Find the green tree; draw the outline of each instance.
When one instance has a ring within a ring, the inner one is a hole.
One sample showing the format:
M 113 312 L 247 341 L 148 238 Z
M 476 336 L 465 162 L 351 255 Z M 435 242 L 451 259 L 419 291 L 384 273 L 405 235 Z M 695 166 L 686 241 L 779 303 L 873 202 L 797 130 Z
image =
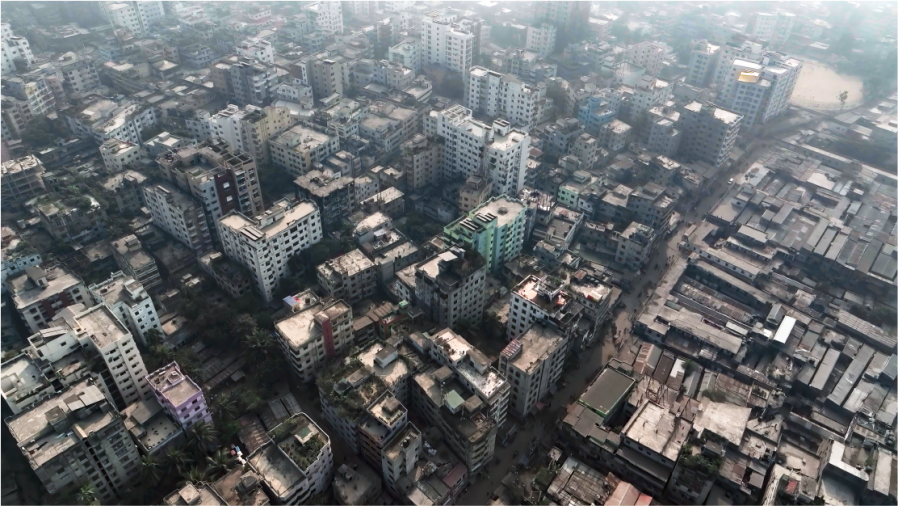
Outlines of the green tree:
M 841 104 L 841 107 L 843 110 L 848 97 L 848 91 L 841 91 L 838 96 L 839 100 Z
M 21 134 L 21 140 L 35 149 L 44 148 L 53 145 L 58 136 L 51 129 L 50 123 L 44 116 L 38 116 L 30 122 L 27 128 Z
M 256 321 L 251 315 L 243 313 L 245 314 L 240 314 L 230 320 L 230 331 L 232 339 L 236 342 L 238 342 L 258 329 Z
M 233 418 L 237 416 L 237 405 L 233 398 L 229 395 L 219 394 L 212 403 L 212 411 L 214 416 L 219 419 Z
M 162 472 L 161 464 L 157 458 L 152 455 L 145 455 L 141 457 L 140 468 L 140 474 L 143 479 L 154 484 L 160 480 Z
M 187 465 L 193 461 L 183 449 L 175 447 L 170 447 L 165 453 L 165 460 L 168 465 L 174 465 L 179 470 L 183 470 Z
M 89 483 L 85 483 L 76 493 L 76 499 L 80 504 L 89 505 L 98 504 L 96 496 L 97 491 L 93 484 Z
M 232 461 L 232 460 L 227 450 L 219 448 L 210 456 L 206 456 L 207 466 L 207 472 L 211 476 L 215 476 L 226 472 Z
M 194 439 L 199 442 L 203 446 L 215 442 L 218 434 L 214 427 L 203 421 L 200 421 L 193 425 L 191 430 Z
M 245 337 L 243 342 L 252 363 L 261 364 L 272 356 L 275 351 L 275 342 L 270 332 L 265 330 L 256 328 L 252 333 Z
M 158 329 L 149 329 L 144 335 L 147 345 L 151 348 L 160 344 L 161 344 L 163 335 Z
M 206 480 L 206 474 L 197 467 L 195 466 L 181 473 L 182 480 L 182 486 L 189 484 L 195 484 Z

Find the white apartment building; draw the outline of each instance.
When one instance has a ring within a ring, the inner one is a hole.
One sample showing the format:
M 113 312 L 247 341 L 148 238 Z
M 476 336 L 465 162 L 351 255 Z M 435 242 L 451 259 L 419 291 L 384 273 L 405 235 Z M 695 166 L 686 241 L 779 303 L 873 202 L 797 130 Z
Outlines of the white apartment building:
M 232 151 L 240 150 L 250 155 L 258 163 L 266 163 L 269 159 L 270 150 L 269 139 L 281 133 L 291 126 L 294 121 L 288 108 L 268 106 L 264 108 L 252 105 L 247 105 L 243 108 L 230 103 L 226 108 L 213 115 L 209 116 L 205 121 L 207 125 L 201 130 L 212 138 L 217 138 L 226 142 Z
M 64 309 L 51 321 L 48 328 L 28 337 L 30 355 L 40 361 L 44 368 L 52 368 L 71 355 L 81 353 L 79 348 L 90 348 L 98 354 L 98 358 L 105 367 L 100 375 L 113 401 L 120 410 L 137 401 L 151 398 L 152 394 L 146 379 L 147 371 L 139 351 L 131 334 L 107 305 L 101 304 L 88 308 L 79 303 Z
M 538 124 L 540 117 L 540 100 L 545 94 L 545 87 L 526 84 L 515 76 L 510 74 L 501 74 L 482 67 L 476 66 L 471 68 L 468 74 L 468 83 L 465 89 L 464 105 L 476 112 L 482 113 L 494 118 L 506 119 L 510 124 L 528 131 Z
M 112 274 L 108 280 L 89 286 L 88 290 L 96 304 L 105 304 L 116 314 L 120 321 L 126 324 L 134 336 L 138 336 L 143 345 L 149 346 L 146 340 L 146 333 L 151 330 L 162 332 L 157 312 L 152 301 L 143 286 L 136 280 L 120 271 Z
M 666 81 L 649 76 L 643 76 L 632 88 L 632 93 L 625 97 L 625 101 L 629 108 L 629 118 L 633 120 L 639 118 L 651 108 L 657 105 L 663 104 L 669 101 L 672 93 L 672 86 Z
M 303 250 L 320 241 L 322 237 L 321 218 L 317 206 L 310 202 L 286 198 L 274 203 L 268 210 L 255 218 L 251 218 L 237 212 L 232 212 L 219 220 L 218 226 L 222 247 L 226 256 L 247 268 L 251 273 L 255 287 L 266 303 L 271 301 L 281 279 L 290 274 L 288 263 L 291 258 Z
M 682 139 L 679 151 L 680 155 L 687 159 L 702 160 L 718 167 L 724 164 L 733 148 L 743 119 L 743 115 L 711 105 L 704 105 L 698 102 L 692 102 L 684 107 L 679 125 L 682 132 Z
M 275 53 L 273 44 L 267 40 L 255 38 L 250 38 L 235 46 L 235 52 L 239 55 L 272 64 L 274 63 L 274 57 Z
M 443 150 L 442 144 L 430 140 L 421 134 L 415 134 L 411 139 L 403 143 L 400 150 L 401 154 L 401 160 L 400 165 L 406 175 L 407 187 L 412 191 L 432 185 L 438 185 L 442 180 L 441 162 Z
M 790 37 L 795 24 L 796 18 L 795 14 L 783 11 L 778 11 L 774 13 L 761 12 L 753 14 L 748 34 L 764 41 L 770 41 L 772 45 L 781 44 L 787 41 Z
M 319 31 L 336 34 L 342 34 L 344 29 L 343 22 L 342 1 L 322 1 L 308 5 L 303 6 L 303 10 L 313 15 L 315 20 L 315 28 Z
M 347 304 L 339 300 L 323 304 L 313 291 L 309 290 L 285 299 L 290 309 L 289 315 L 275 323 L 275 328 L 281 349 L 297 376 L 303 381 L 310 381 L 313 377 L 313 373 L 337 356 L 346 352 L 353 343 L 352 310 Z
M 547 23 L 543 23 L 537 26 L 532 25 L 527 27 L 526 38 L 526 50 L 536 52 L 540 58 L 546 58 L 554 53 L 556 42 L 557 27 Z
M 67 52 L 60 57 L 55 64 L 57 69 L 61 72 L 67 85 L 76 93 L 84 92 L 94 89 L 100 85 L 99 77 L 92 58 L 80 55 L 74 52 Z
M 650 255 L 657 237 L 655 231 L 649 226 L 633 221 L 628 226 L 624 231 L 617 235 L 617 247 L 615 255 L 615 260 L 619 263 L 625 265 L 630 269 L 635 270 L 641 269 L 644 266 Z
M 135 143 L 112 138 L 101 144 L 99 150 L 108 173 L 116 173 L 121 172 L 138 164 L 141 156 L 140 147 Z
M 767 52 L 759 63 L 735 58 L 730 67 L 729 75 L 718 98 L 720 103 L 725 104 L 731 111 L 744 115 L 744 123 L 748 128 L 756 124 L 763 124 L 786 111 L 803 65 L 801 60 L 778 53 Z
M 154 107 L 143 108 L 141 104 L 127 100 L 117 102 L 103 98 L 95 98 L 80 106 L 60 113 L 66 121 L 69 128 L 75 135 L 93 137 L 99 145 L 109 139 L 114 138 L 134 143 L 142 142 L 140 135 L 143 130 L 156 125 L 157 121 Z
M 140 0 L 138 1 L 108 1 L 100 2 L 101 9 L 105 18 L 110 24 L 128 29 L 136 37 L 141 37 L 146 35 L 148 27 L 165 16 L 162 1 Z
M 396 45 L 392 46 L 388 49 L 387 58 L 389 61 L 400 64 L 405 67 L 414 70 L 416 73 L 420 73 L 422 68 L 422 51 L 421 42 L 418 38 L 407 37 Z
M 665 52 L 665 47 L 654 42 L 648 41 L 629 46 L 624 53 L 624 60 L 636 65 L 646 68 L 646 74 L 650 76 L 657 76 L 661 71 L 663 67 L 663 59 Z
M 434 13 L 424 17 L 422 24 L 423 32 L 422 39 L 423 52 L 422 63 L 426 65 L 438 65 L 448 68 L 464 75 L 473 64 L 473 48 L 476 37 L 459 24 L 453 23 L 455 16 Z
M 373 262 L 364 255 L 358 248 L 341 256 L 323 263 L 316 267 L 318 283 L 327 296 L 344 300 L 351 304 L 373 295 L 376 288 L 376 268 Z
M 674 157 L 677 153 L 681 139 L 681 132 L 677 127 L 680 116 L 679 112 L 673 109 L 672 105 L 657 106 L 650 109 L 647 115 L 648 121 L 647 125 L 646 148 L 650 151 L 668 157 Z
M 719 57 L 711 85 L 720 92 L 724 86 L 729 77 L 732 63 L 735 59 L 740 59 L 755 62 L 759 62 L 763 55 L 763 49 L 761 44 L 749 41 L 744 41 L 740 43 L 726 43 L 720 46 Z
M 517 195 L 524 184 L 526 173 L 526 165 L 529 154 L 530 136 L 526 133 L 511 128 L 509 122 L 502 120 L 495 120 L 491 127 L 472 118 L 472 111 L 458 104 L 441 111 L 432 111 L 425 121 L 424 129 L 427 136 L 443 138 L 443 173 L 448 177 L 466 178 L 477 175 L 486 175 L 492 183 L 494 194 L 499 195 L 504 194 Z
M 34 57 L 28 41 L 23 37 L 13 36 L 8 24 L 4 23 L 5 28 L 3 31 L 4 35 L 0 43 L 0 55 L 2 55 L 2 72 L 4 76 L 8 76 L 16 72 L 16 68 L 14 62 L 17 59 L 22 59 L 30 66 L 34 61 Z
M 523 335 L 537 321 L 550 319 L 555 315 L 556 311 L 564 307 L 573 297 L 564 290 L 562 283 L 557 283 L 548 278 L 538 278 L 534 275 L 530 275 L 519 283 L 512 291 L 512 295 L 507 326 L 507 338 L 511 340 Z
M 599 137 L 601 143 L 611 152 L 617 152 L 623 150 L 626 146 L 629 139 L 632 128 L 626 123 L 617 119 L 615 119 L 610 122 L 605 124 L 600 128 Z
M 196 202 L 167 183 L 161 183 L 157 185 L 148 186 L 143 189 L 146 203 L 155 224 L 167 232 L 179 241 L 196 251 L 198 256 L 213 248 L 212 238 L 202 205 Z
M 509 408 L 513 414 L 522 419 L 532 412 L 536 405 L 549 393 L 549 389 L 557 382 L 561 375 L 570 339 L 551 323 L 537 321 L 523 334 L 510 342 L 501 352 L 498 370 L 507 380 L 511 388 Z
M 691 52 L 686 78 L 686 83 L 694 86 L 703 88 L 709 85 L 715 74 L 719 59 L 721 56 L 720 46 L 712 44 L 706 40 L 702 40 L 695 43 Z
M 289 170 L 296 178 L 311 170 L 315 164 L 319 164 L 335 153 L 340 150 L 339 139 L 335 137 L 304 126 L 297 125 L 270 140 L 270 152 L 272 163 Z

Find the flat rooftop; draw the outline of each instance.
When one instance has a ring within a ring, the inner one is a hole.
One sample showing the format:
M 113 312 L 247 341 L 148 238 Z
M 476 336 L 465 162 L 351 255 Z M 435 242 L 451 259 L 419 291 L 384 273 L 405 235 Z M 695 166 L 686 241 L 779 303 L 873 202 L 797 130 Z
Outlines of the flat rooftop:
M 316 322 L 316 317 L 321 314 L 332 319 L 336 316 L 350 312 L 351 308 L 340 300 L 327 306 L 317 303 L 299 311 L 275 323 L 275 328 L 278 333 L 292 349 L 297 350 L 307 343 L 322 335 L 322 330 Z
M 42 277 L 46 277 L 48 283 L 46 287 L 41 287 L 33 284 L 29 278 L 29 269 L 15 276 L 7 277 L 7 283 L 12 293 L 14 304 L 17 309 L 26 308 L 40 301 L 59 294 L 81 283 L 79 279 L 61 267 L 56 267 L 43 271 Z
M 529 375 L 543 362 L 559 349 L 566 344 L 566 337 L 558 332 L 556 328 L 537 321 L 523 334 L 509 344 L 502 353 L 505 357 L 507 349 L 510 355 L 513 348 L 519 348 L 521 352 L 515 352 L 514 357 L 509 360 L 509 365 Z
M 330 272 L 338 273 L 342 276 L 353 276 L 366 270 L 374 267 L 373 262 L 364 255 L 360 249 L 354 249 L 348 253 L 319 265 L 317 269 L 329 277 Z
M 696 432 L 699 437 L 704 430 L 708 430 L 722 437 L 737 447 L 741 444 L 743 434 L 747 426 L 751 412 L 751 407 L 745 407 L 725 402 L 714 402 L 707 398 L 702 400 L 702 406 L 693 423 Z
M 602 416 L 607 416 L 613 408 L 621 403 L 636 382 L 631 378 L 620 372 L 607 366 L 579 399 L 580 403 L 588 407 Z
M 686 443 L 692 423 L 675 415 L 665 408 L 652 402 L 644 402 L 627 424 L 622 431 L 622 435 L 643 446 L 675 462 L 682 446 Z
M 97 348 L 101 350 L 127 337 L 130 337 L 130 333 L 106 305 L 101 304 L 93 307 L 79 314 L 75 314 L 75 320 L 80 327 L 89 334 L 91 339 L 96 344 Z
M 286 230 L 298 222 L 314 214 L 318 209 L 316 205 L 307 201 L 299 201 L 287 202 L 282 200 L 275 204 L 257 218 L 250 218 L 236 212 L 231 213 L 219 220 L 219 226 L 228 227 L 253 241 L 257 241 L 261 239 L 269 240 Z

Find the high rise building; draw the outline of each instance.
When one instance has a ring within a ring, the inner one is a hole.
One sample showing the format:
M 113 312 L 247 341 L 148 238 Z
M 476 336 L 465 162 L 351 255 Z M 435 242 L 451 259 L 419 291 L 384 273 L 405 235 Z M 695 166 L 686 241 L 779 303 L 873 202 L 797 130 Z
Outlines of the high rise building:
M 444 234 L 451 240 L 477 252 L 484 258 L 491 272 L 496 273 L 503 269 L 506 262 L 513 260 L 520 255 L 525 241 L 524 233 L 526 222 L 526 206 L 517 199 L 503 195 L 491 199 L 474 209 L 465 216 L 444 227 Z
M 203 205 L 208 227 L 214 241 L 218 240 L 217 221 L 227 213 L 237 211 L 249 216 L 259 216 L 264 209 L 255 159 L 244 151 L 231 149 L 224 141 L 212 139 L 193 146 L 188 146 L 164 153 L 156 160 L 165 176 Z
M 334 259 L 325 262 L 317 266 L 317 279 L 322 290 L 330 297 L 341 299 L 351 304 L 355 303 L 374 294 L 376 287 L 376 269 L 374 263 L 363 254 L 358 248 Z
M 403 143 L 400 149 L 401 157 L 400 166 L 406 174 L 407 187 L 413 192 L 431 185 L 439 185 L 442 180 L 442 164 L 443 144 L 432 141 L 421 134 L 416 134 L 410 139 Z
M 665 53 L 665 47 L 652 41 L 646 41 L 627 47 L 624 56 L 624 60 L 636 65 L 646 68 L 646 74 L 652 76 L 657 76 L 663 68 L 663 57 Z
M 88 289 L 95 303 L 108 305 L 118 317 L 119 321 L 127 325 L 133 335 L 138 337 L 144 345 L 148 345 L 146 338 L 146 333 L 151 330 L 162 331 L 158 315 L 153 302 L 141 283 L 120 271 L 112 274 L 108 280 L 91 285 Z
M 226 256 L 247 268 L 251 273 L 256 290 L 267 303 L 272 300 L 281 280 L 290 274 L 289 261 L 293 257 L 321 240 L 322 236 L 320 213 L 316 205 L 310 202 L 286 198 L 273 204 L 268 210 L 254 218 L 232 211 L 219 220 L 218 226 L 223 250 Z
M 29 44 L 28 40 L 23 37 L 13 35 L 9 23 L 3 23 L 2 38 L 0 41 L 0 56 L 2 56 L 2 72 L 4 76 L 9 76 L 16 73 L 15 60 L 20 60 L 27 65 L 31 65 L 34 61 L 34 57 Z
M 297 376 L 303 381 L 311 381 L 315 372 L 336 357 L 348 350 L 353 343 L 352 317 L 352 309 L 342 301 L 322 302 L 313 291 L 309 290 L 284 299 L 289 308 L 290 314 L 274 324 L 280 346 Z
M 730 74 L 731 66 L 734 59 L 740 59 L 755 62 L 759 62 L 763 55 L 763 49 L 761 44 L 746 40 L 735 42 L 728 42 L 720 46 L 718 62 L 713 74 L 711 85 L 721 92 Z
M 535 23 L 544 21 L 555 25 L 558 30 L 558 36 L 564 48 L 567 42 L 577 40 L 580 36 L 585 36 L 590 16 L 591 1 L 550 1 L 538 1 L 533 3 L 533 19 Z
M 10 275 L 5 282 L 7 288 L 12 296 L 14 306 L 31 332 L 36 333 L 45 328 L 61 309 L 72 304 L 80 303 L 89 304 L 89 298 L 84 283 L 76 276 L 61 266 L 52 267 L 46 270 L 34 265 L 15 275 Z
M 340 229 L 344 220 L 348 220 L 356 206 L 355 178 L 335 172 L 331 170 L 313 170 L 297 178 L 294 182 L 297 197 L 314 202 L 322 214 L 322 228 L 328 232 Z
M 550 56 L 554 53 L 556 45 L 556 37 L 557 29 L 554 25 L 547 23 L 542 23 L 538 25 L 528 26 L 526 36 L 526 49 L 538 54 L 540 58 L 546 58 Z
M 473 63 L 475 39 L 475 34 L 463 25 L 455 22 L 456 16 L 443 14 L 436 12 L 424 17 L 422 24 L 423 31 L 422 38 L 422 63 L 426 65 L 439 65 L 460 73 L 465 74 Z
M 344 28 L 343 23 L 342 2 L 329 0 L 327 1 L 321 1 L 304 6 L 302 10 L 312 16 L 314 24 L 318 31 L 331 33 L 339 35 L 343 33 Z
M 155 225 L 163 229 L 179 241 L 192 249 L 199 255 L 213 249 L 213 241 L 202 205 L 196 202 L 171 185 L 166 183 L 144 187 L 145 200 Z
M 476 324 L 481 321 L 485 301 L 484 296 L 487 267 L 483 257 L 474 251 L 460 248 L 451 248 L 421 262 L 414 267 L 415 285 L 415 299 L 424 312 L 427 318 L 443 326 L 453 327 L 461 323 Z
M 742 115 L 716 106 L 712 104 L 703 104 L 699 102 L 692 102 L 683 108 L 679 125 L 683 135 L 679 150 L 680 155 L 688 159 L 702 160 L 718 167 L 724 164 L 733 148 L 743 119 Z
M 759 63 L 735 58 L 729 68 L 729 73 L 718 96 L 718 101 L 732 111 L 743 115 L 743 122 L 748 127 L 758 124 L 765 124 L 771 119 L 780 115 L 786 111 L 803 65 L 802 60 L 779 53 L 766 52 Z
M 144 251 L 139 240 L 135 234 L 129 235 L 112 240 L 112 251 L 115 261 L 125 274 L 139 282 L 148 291 L 162 284 L 161 278 L 155 260 Z
M 78 303 L 62 309 L 50 323 L 47 330 L 39 332 L 29 337 L 28 353 L 39 365 L 42 370 L 52 370 L 58 376 L 64 378 L 70 374 L 62 365 L 66 365 L 71 370 L 81 369 L 84 375 L 92 367 L 81 348 L 86 348 L 97 354 L 95 367 L 100 370 L 100 378 L 110 399 L 118 409 L 124 409 L 127 405 L 152 397 L 146 379 L 147 371 L 140 353 L 131 334 L 109 306 L 101 304 L 86 309 L 84 304 Z
M 55 65 L 62 73 L 64 77 L 65 83 L 70 91 L 77 93 L 85 92 L 94 89 L 100 85 L 99 77 L 93 60 L 89 57 L 78 54 L 74 52 L 68 52 L 59 57 Z
M 23 202 L 44 193 L 46 189 L 43 177 L 45 169 L 40 159 L 32 154 L 21 158 L 4 161 L 0 170 L 0 188 L 2 199 L 10 203 L 15 202 Z
M 712 44 L 706 40 L 703 40 L 694 42 L 690 57 L 686 82 L 687 84 L 703 88 L 708 86 L 716 73 L 718 62 L 721 56 L 720 46 Z
M 512 125 L 528 131 L 537 125 L 540 119 L 540 109 L 545 93 L 545 87 L 526 84 L 518 78 L 508 74 L 504 75 L 487 69 L 483 67 L 475 66 L 470 69 L 465 90 L 464 105 L 476 112 L 482 113 L 492 117 L 506 120 Z
M 117 408 L 108 401 L 95 378 L 85 378 L 28 410 L 6 420 L 7 427 L 25 459 L 50 494 L 60 494 L 78 489 L 88 482 L 96 490 L 97 498 L 105 503 L 113 502 L 117 496 L 124 493 L 139 474 L 140 458 L 137 447 L 132 441 Z
M 495 120 L 491 126 L 473 119 L 471 110 L 459 105 L 455 105 L 440 112 L 433 111 L 425 119 L 425 135 L 443 138 L 443 177 L 463 179 L 476 175 L 486 176 L 493 185 L 493 190 L 496 195 L 507 194 L 516 196 L 524 185 L 527 161 L 529 154 L 530 138 L 528 134 L 512 128 L 506 120 Z
M 269 159 L 269 139 L 288 129 L 294 121 L 288 108 L 267 106 L 263 108 L 252 105 L 248 105 L 242 108 L 232 104 L 226 108 L 208 118 L 208 132 L 210 136 L 225 141 L 233 152 L 242 151 L 250 155 L 256 163 L 267 163 Z
M 151 24 L 165 17 L 162 1 L 152 0 L 140 0 L 138 1 L 104 1 L 100 3 L 102 13 L 110 24 L 128 29 L 136 37 L 142 37 L 146 35 Z
M 296 125 L 270 140 L 270 150 L 272 163 L 290 171 L 295 177 L 299 177 L 313 169 L 315 165 L 319 164 L 340 150 L 339 138 L 305 126 Z
M 562 371 L 568 348 L 568 337 L 549 321 L 535 321 L 529 329 L 517 338 L 510 341 L 501 353 L 498 370 L 505 377 L 514 384 L 513 392 L 510 397 L 509 409 L 522 419 L 530 414 L 561 376 Z

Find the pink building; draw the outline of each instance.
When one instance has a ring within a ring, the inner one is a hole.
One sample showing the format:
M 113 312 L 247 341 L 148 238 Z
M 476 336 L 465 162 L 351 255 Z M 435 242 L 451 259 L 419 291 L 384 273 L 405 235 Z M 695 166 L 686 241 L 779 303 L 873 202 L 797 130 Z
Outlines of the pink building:
M 186 430 L 199 421 L 212 425 L 212 418 L 202 391 L 191 379 L 182 373 L 177 363 L 173 362 L 146 376 L 148 382 L 162 408 Z

